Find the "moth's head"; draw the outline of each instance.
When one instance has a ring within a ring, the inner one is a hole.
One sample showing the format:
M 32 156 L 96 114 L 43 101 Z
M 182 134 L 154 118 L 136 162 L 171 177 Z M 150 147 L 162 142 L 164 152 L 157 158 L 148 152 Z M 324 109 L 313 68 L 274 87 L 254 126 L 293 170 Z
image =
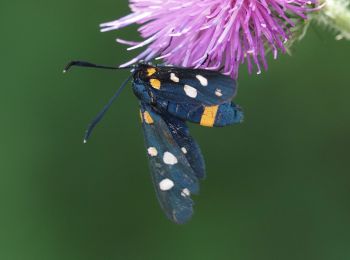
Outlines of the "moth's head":
M 140 63 L 135 66 L 133 73 L 134 82 L 143 84 L 149 86 L 153 88 L 158 89 L 160 88 L 160 82 L 158 78 L 157 77 L 157 73 L 159 68 L 151 64 Z
M 147 80 L 153 75 L 156 73 L 157 69 L 155 66 L 148 64 L 143 63 L 139 63 L 135 65 L 134 64 L 133 72 L 134 78 L 137 79 L 137 78 L 143 80 L 143 81 Z

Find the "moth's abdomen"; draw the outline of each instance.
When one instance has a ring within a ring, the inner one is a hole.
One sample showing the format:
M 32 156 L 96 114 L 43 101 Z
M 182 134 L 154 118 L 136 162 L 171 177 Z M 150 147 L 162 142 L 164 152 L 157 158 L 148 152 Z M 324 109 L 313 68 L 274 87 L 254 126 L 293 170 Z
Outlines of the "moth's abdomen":
M 210 127 L 221 127 L 234 124 L 239 123 L 243 121 L 243 112 L 240 107 L 232 103 L 225 103 L 220 105 L 210 106 L 196 106 L 183 104 L 179 104 L 168 102 L 166 109 L 168 113 L 184 120 L 199 124 L 203 126 Z

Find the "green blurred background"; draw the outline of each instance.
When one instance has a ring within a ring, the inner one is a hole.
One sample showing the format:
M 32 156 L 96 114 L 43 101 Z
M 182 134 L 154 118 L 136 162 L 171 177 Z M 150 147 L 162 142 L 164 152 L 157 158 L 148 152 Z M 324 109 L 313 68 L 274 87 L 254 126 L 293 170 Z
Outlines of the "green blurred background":
M 0 260 L 81 260 L 196 259 L 279 260 L 350 260 L 350 178 L 349 174 L 350 118 L 349 101 L 350 95 L 349 74 L 350 44 L 344 41 L 335 41 L 333 34 L 313 25 L 303 41 L 295 46 L 293 56 L 283 55 L 277 60 L 270 59 L 268 73 L 248 75 L 245 66 L 241 69 L 237 102 L 245 109 L 246 120 L 243 124 L 219 129 L 209 129 L 191 125 L 191 131 L 200 144 L 206 160 L 208 177 L 201 185 L 201 195 L 196 197 L 195 215 L 189 224 L 178 226 L 167 220 L 160 209 L 151 183 L 138 113 L 137 102 L 130 88 L 123 93 L 94 133 L 93 137 L 87 145 L 83 145 L 82 138 L 86 126 L 129 74 L 124 71 L 115 72 L 77 68 L 67 75 L 61 73 L 63 67 L 70 59 L 82 59 L 104 64 L 119 64 L 135 56 L 114 42 L 115 38 L 137 39 L 136 26 L 104 34 L 98 31 L 98 23 L 115 19 L 129 12 L 127 1 L 109 0 L 99 1 L 21 1 L 2 1 L 0 13 L 1 29 L 0 161 Z

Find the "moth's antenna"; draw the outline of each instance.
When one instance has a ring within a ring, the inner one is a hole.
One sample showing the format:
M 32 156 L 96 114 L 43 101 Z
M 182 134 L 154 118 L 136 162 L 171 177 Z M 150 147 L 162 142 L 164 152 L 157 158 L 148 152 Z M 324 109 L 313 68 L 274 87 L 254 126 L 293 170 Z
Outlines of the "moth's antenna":
M 134 67 L 121 67 L 123 68 L 117 67 L 107 66 L 103 65 L 99 65 L 84 61 L 72 61 L 68 63 L 64 69 L 63 72 L 64 73 L 68 72 L 70 68 L 74 66 L 83 67 L 99 68 L 104 69 L 110 69 L 114 70 L 121 69 L 129 69 Z
M 105 114 L 111 106 L 115 99 L 119 96 L 122 91 L 126 86 L 133 76 L 134 75 L 130 75 L 123 83 L 106 105 L 104 107 L 92 121 L 89 125 L 85 133 L 84 139 L 84 143 L 86 143 L 90 136 L 92 132 L 96 126 L 101 120 Z

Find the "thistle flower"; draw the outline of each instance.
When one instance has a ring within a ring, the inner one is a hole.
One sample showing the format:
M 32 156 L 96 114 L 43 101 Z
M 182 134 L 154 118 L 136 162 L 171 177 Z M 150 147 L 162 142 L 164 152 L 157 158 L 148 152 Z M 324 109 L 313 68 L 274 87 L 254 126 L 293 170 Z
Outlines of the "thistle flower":
M 129 0 L 132 13 L 118 20 L 101 24 L 101 31 L 108 31 L 122 28 L 134 23 L 143 25 L 138 30 L 145 40 L 141 42 L 134 42 L 118 39 L 117 42 L 131 46 L 127 50 L 133 50 L 141 47 L 148 46 L 144 51 L 131 61 L 121 66 L 127 66 L 140 60 L 163 59 L 169 64 L 186 67 L 211 69 L 220 71 L 235 78 L 238 74 L 239 65 L 245 62 L 247 63 L 249 72 L 252 72 L 254 62 L 257 68 L 257 73 L 261 74 L 261 68 L 267 69 L 266 51 L 271 50 L 275 59 L 279 52 L 286 52 L 285 43 L 293 36 L 290 29 L 302 20 L 307 18 L 306 14 L 317 4 L 317 0 L 181 0 Z

